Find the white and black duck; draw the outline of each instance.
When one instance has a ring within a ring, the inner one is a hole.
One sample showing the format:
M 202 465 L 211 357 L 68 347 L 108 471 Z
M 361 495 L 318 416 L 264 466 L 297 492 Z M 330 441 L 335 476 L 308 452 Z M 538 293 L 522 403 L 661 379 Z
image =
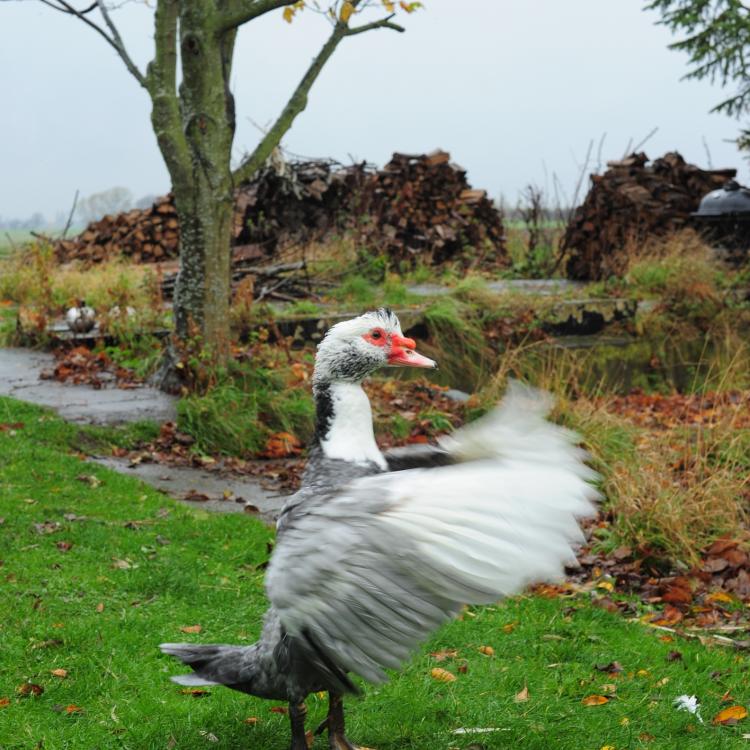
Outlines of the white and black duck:
M 84 300 L 78 300 L 75 305 L 68 309 L 66 313 L 66 322 L 70 330 L 77 334 L 90 332 L 94 327 L 96 323 L 96 314 L 94 309 L 87 305 Z
M 313 383 L 317 414 L 316 441 L 299 491 L 286 502 L 277 525 L 277 543 L 267 571 L 266 588 L 270 602 L 259 641 L 251 646 L 179 644 L 162 644 L 161 649 L 188 664 L 195 672 L 172 678 L 181 685 L 223 685 L 263 698 L 289 701 L 293 750 L 306 750 L 304 700 L 310 692 L 328 691 L 330 700 L 326 724 L 331 750 L 355 749 L 345 735 L 342 695 L 359 692 L 350 675 L 376 683 L 386 680 L 385 669 L 399 667 L 422 641 L 466 604 L 488 603 L 518 591 L 531 582 L 559 578 L 581 536 L 577 519 L 591 514 L 596 493 L 574 435 L 544 419 L 551 401 L 542 393 L 515 384 L 495 411 L 432 447 L 422 446 L 381 453 L 375 442 L 369 401 L 361 386 L 362 379 L 384 365 L 434 368 L 435 362 L 415 352 L 415 342 L 403 336 L 397 317 L 384 309 L 333 326 L 318 347 Z

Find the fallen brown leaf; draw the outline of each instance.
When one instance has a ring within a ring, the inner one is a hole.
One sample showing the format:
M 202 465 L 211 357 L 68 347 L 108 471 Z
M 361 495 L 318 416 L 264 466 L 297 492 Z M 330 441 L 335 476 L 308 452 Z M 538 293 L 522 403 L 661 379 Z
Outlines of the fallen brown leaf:
M 606 664 L 596 664 L 595 667 L 596 670 L 602 672 L 611 673 L 609 674 L 623 672 L 623 668 L 621 664 L 617 661 L 613 661 Z
M 453 673 L 440 667 L 436 667 L 431 670 L 431 677 L 439 681 L 446 682 L 451 682 L 456 680 L 457 678 Z
M 302 450 L 302 445 L 298 438 L 292 434 L 287 432 L 281 432 L 271 435 L 266 444 L 265 449 L 261 455 L 267 458 L 276 459 L 300 454 Z
M 188 688 L 180 690 L 180 694 L 189 695 L 195 698 L 199 698 L 204 697 L 210 695 L 209 691 L 199 688 Z
M 83 709 L 75 704 L 70 704 L 64 707 L 67 714 L 82 713 Z
M 525 687 L 514 696 L 514 702 L 518 703 L 523 702 L 527 702 L 529 699 L 529 691 L 527 686 L 523 686 Z
M 95 609 L 97 613 L 100 613 L 104 611 L 105 607 L 104 603 L 101 602 L 97 604 Z
M 10 699 L 6 697 L 2 697 L 1 699 L 0 697 L 0 708 L 4 708 L 8 706 L 10 703 Z
M 194 625 L 181 627 L 180 630 L 185 633 L 194 633 L 196 634 L 201 632 L 202 626 L 198 624 Z
M 479 652 L 485 655 L 489 656 L 493 656 L 495 653 L 495 651 L 493 647 L 488 645 L 484 645 L 479 647 Z
M 64 669 L 60 668 L 51 670 L 52 675 L 62 679 L 66 678 L 68 675 L 68 671 Z
M 38 684 L 30 683 L 22 683 L 17 689 L 18 694 L 22 696 L 41 696 L 44 692 L 44 688 Z
M 83 474 L 76 477 L 78 481 L 85 483 L 92 487 L 97 487 L 101 485 L 102 481 L 94 475 L 89 475 Z
M 256 725 L 259 721 L 258 717 L 249 717 L 243 720 L 243 723 L 250 725 Z
M 435 652 L 431 652 L 430 655 L 435 659 L 440 662 L 450 658 L 454 658 L 458 657 L 458 651 L 455 649 L 448 649 Z
M 284 715 L 288 714 L 288 708 L 284 706 L 275 706 L 268 709 L 273 713 L 284 714 Z
M 605 704 L 609 702 L 609 698 L 602 695 L 593 694 L 595 695 L 590 695 L 582 699 L 582 704 L 586 706 L 597 706 Z

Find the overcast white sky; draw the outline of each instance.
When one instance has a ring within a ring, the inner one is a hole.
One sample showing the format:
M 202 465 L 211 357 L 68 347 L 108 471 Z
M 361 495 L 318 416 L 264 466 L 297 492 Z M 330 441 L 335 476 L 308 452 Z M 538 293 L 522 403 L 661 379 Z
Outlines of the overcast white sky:
M 635 144 L 656 127 L 660 130 L 644 147 L 652 158 L 676 148 L 689 160 L 706 166 L 705 138 L 715 167 L 736 166 L 744 183 L 749 181 L 749 168 L 728 140 L 737 134 L 738 122 L 707 111 L 722 98 L 722 91 L 707 82 L 680 81 L 687 68 L 685 55 L 667 50 L 670 33 L 655 24 L 656 15 L 642 11 L 642 0 L 425 0 L 426 10 L 403 18 L 406 34 L 382 30 L 344 40 L 315 85 L 306 111 L 297 120 L 284 145 L 298 154 L 386 162 L 392 151 L 420 152 L 442 147 L 467 169 L 472 183 L 514 203 L 524 184 L 549 182 L 553 172 L 571 193 L 589 142 L 605 135 L 603 159 L 620 158 L 631 138 Z M 0 217 L 27 216 L 38 209 L 50 217 L 70 206 L 76 189 L 84 196 L 115 186 L 127 186 L 135 196 L 168 191 L 168 178 L 150 128 L 148 99 L 112 50 L 85 25 L 31 0 L 7 0 L 0 5 Z M 232 81 L 238 107 L 237 157 L 254 146 L 259 135 L 248 118 L 265 125 L 273 120 L 329 30 L 324 19 L 307 12 L 290 27 L 277 11 L 243 28 L 238 40 Z M 128 6 L 115 13 L 132 55 L 144 67 L 152 52 L 151 11 L 146 5 Z

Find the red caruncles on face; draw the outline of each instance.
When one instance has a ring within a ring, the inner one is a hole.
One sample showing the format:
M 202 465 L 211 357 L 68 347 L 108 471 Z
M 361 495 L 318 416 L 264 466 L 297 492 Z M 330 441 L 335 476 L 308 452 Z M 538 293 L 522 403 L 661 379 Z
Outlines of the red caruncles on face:
M 383 328 L 375 328 L 362 336 L 368 343 L 382 347 L 388 343 L 388 337 Z

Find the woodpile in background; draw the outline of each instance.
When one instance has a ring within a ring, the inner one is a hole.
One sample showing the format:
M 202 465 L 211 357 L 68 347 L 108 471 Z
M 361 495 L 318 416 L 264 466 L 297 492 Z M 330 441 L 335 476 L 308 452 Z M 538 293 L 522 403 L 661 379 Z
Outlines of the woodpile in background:
M 347 167 L 325 160 L 290 162 L 271 160 L 250 183 L 242 185 L 236 192 L 233 240 L 234 264 L 276 263 L 281 250 L 347 232 L 352 233 L 365 250 L 387 254 L 395 263 L 412 265 L 418 260 L 429 265 L 457 260 L 465 266 L 499 267 L 508 264 L 501 216 L 484 191 L 470 188 L 465 171 L 450 162 L 449 153 L 438 151 L 424 155 L 396 154 L 380 172 L 364 162 Z M 179 226 L 171 197 L 166 195 L 147 210 L 134 210 L 91 223 L 78 237 L 56 243 L 56 253 L 61 262 L 76 259 L 94 263 L 121 254 L 139 262 L 155 262 L 178 256 Z
M 634 154 L 620 161 L 607 163 L 609 168 L 603 175 L 591 175 L 591 188 L 582 205 L 576 209 L 563 237 L 561 251 L 567 254 L 566 273 L 569 278 L 581 280 L 598 280 L 622 274 L 626 269 L 628 248 L 652 236 L 662 236 L 685 227 L 705 194 L 720 187 L 737 173 L 735 169 L 703 170 L 686 162 L 680 154 L 671 152 L 649 164 L 645 153 Z
M 82 233 L 73 239 L 56 242 L 55 251 L 61 263 L 75 259 L 95 263 L 120 255 L 128 256 L 136 262 L 156 262 L 177 257 L 179 240 L 179 225 L 174 207 L 170 196 L 159 197 L 150 209 L 135 209 L 116 215 L 105 215 L 102 219 L 90 223 Z
M 394 154 L 392 160 L 380 171 L 373 176 L 361 210 L 371 223 L 360 226 L 363 241 L 385 251 L 392 259 L 413 264 L 417 259 L 430 266 L 459 258 L 465 266 L 501 267 L 508 264 L 502 218 L 484 190 L 472 189 L 467 180 L 465 171 L 450 162 L 450 155 L 442 150 L 425 155 Z

